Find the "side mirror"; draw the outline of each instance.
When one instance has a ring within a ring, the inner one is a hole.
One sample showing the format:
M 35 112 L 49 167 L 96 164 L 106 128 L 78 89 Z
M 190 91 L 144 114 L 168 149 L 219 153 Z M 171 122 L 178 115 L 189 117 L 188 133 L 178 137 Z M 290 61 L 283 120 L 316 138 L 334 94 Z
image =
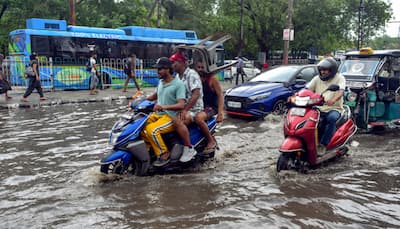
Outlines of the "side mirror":
M 330 85 L 327 89 L 329 91 L 338 91 L 340 89 L 339 85 L 333 84 L 334 85 Z
M 295 82 L 296 85 L 305 85 L 307 83 L 306 80 L 302 79 L 296 79 Z

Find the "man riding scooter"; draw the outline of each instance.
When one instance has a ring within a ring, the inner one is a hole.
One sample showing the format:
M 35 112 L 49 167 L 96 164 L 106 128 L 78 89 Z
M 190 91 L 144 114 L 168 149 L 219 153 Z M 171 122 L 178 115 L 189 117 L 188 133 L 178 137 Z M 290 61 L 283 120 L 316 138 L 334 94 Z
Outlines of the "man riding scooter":
M 341 75 L 337 73 L 338 67 L 336 60 L 332 56 L 324 59 L 318 63 L 318 67 L 319 75 L 315 76 L 306 87 L 307 88 L 319 94 L 323 94 L 324 99 L 325 103 L 321 106 L 318 106 L 320 113 L 321 120 L 319 133 L 322 133 L 318 147 L 319 156 L 325 154 L 326 148 L 336 130 L 336 122 L 340 117 L 343 110 L 343 98 L 345 87 L 345 78 Z M 339 91 L 327 91 L 327 89 L 330 85 L 334 85 L 334 84 L 339 86 Z
M 170 159 L 170 153 L 161 135 L 175 130 L 173 123 L 173 120 L 176 116 L 178 111 L 180 111 L 184 108 L 185 100 L 185 87 L 182 81 L 172 76 L 173 71 L 172 68 L 172 64 L 167 57 L 160 57 L 154 66 L 157 70 L 160 81 L 157 88 L 157 92 L 147 97 L 147 100 L 151 101 L 158 100 L 154 107 L 154 111 L 150 116 L 147 122 L 144 130 L 141 134 L 143 140 L 153 149 L 157 159 L 153 164 L 153 166 L 161 167 L 168 163 Z

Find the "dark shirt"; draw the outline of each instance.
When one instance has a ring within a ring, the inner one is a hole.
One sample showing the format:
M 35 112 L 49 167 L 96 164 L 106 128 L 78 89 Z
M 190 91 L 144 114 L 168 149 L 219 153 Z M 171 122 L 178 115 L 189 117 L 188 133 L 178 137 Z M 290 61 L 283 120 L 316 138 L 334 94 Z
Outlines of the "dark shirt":
M 35 65 L 36 63 L 36 71 L 38 75 L 39 77 L 39 65 L 37 60 L 33 60 L 31 63 L 32 68 L 34 68 L 34 67 L 34 63 Z M 33 69 L 34 71 L 35 69 Z M 34 77 L 36 77 L 35 75 Z
M 203 90 L 203 97 L 204 107 L 210 107 L 214 109 L 216 112 L 218 109 L 218 97 L 215 91 L 214 92 L 210 86 L 210 77 L 207 77 L 205 82 L 202 82 Z

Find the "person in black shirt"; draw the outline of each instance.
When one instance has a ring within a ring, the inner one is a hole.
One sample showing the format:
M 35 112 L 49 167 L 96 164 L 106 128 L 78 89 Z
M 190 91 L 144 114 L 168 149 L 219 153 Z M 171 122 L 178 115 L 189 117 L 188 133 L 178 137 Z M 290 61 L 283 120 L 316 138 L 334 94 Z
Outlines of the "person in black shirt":
M 202 82 L 203 93 L 204 111 L 198 113 L 195 117 L 195 121 L 199 126 L 201 130 L 206 137 L 207 141 L 207 145 L 202 153 L 207 154 L 215 151 L 216 143 L 210 132 L 206 125 L 204 128 L 203 126 L 198 124 L 203 122 L 212 116 L 217 115 L 217 122 L 222 122 L 224 117 L 223 114 L 223 95 L 222 91 L 221 86 L 217 77 L 215 73 L 208 73 L 204 71 L 204 63 L 199 60 L 196 64 L 196 70 L 199 74 Z
M 22 102 L 27 102 L 28 100 L 27 101 L 28 96 L 32 93 L 34 89 L 36 89 L 40 97 L 41 102 L 42 101 L 47 100 L 44 96 L 40 81 L 39 74 L 39 67 L 36 53 L 32 53 L 32 55 L 30 55 L 30 60 L 29 64 L 32 68 L 35 74 L 34 76 L 27 76 L 28 83 L 28 87 L 23 96 L 21 99 Z

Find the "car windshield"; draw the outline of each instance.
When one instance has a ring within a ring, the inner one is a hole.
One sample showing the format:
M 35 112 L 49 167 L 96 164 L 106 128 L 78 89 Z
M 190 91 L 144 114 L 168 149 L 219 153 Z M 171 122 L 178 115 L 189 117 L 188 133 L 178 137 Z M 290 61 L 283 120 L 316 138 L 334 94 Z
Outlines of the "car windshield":
M 375 71 L 379 63 L 379 59 L 353 59 L 349 60 L 345 60 L 338 71 L 348 80 L 356 80 L 371 81 Z
M 289 82 L 292 78 L 294 74 L 298 71 L 299 67 L 300 66 L 282 66 L 267 71 L 261 74 L 250 80 L 252 82 L 261 82 L 259 81 L 266 82 L 278 82 L 282 83 Z

